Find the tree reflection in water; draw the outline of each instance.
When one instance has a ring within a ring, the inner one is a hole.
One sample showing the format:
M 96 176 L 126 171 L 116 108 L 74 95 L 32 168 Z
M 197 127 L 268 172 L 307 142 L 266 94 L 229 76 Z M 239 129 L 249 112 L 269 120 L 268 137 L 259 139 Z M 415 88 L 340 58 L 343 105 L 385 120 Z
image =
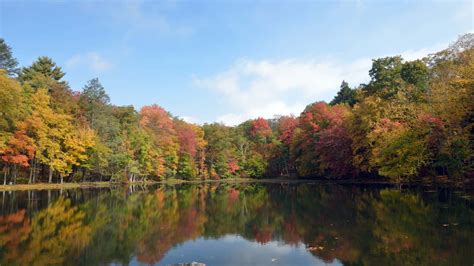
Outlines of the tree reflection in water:
M 341 262 L 345 264 L 370 265 L 471 265 L 474 261 L 473 207 L 471 202 L 455 196 L 449 189 L 440 190 L 436 193 L 426 193 L 421 190 L 401 191 L 395 189 L 354 186 L 297 184 L 291 185 L 249 183 L 236 185 L 206 184 L 152 187 L 85 190 L 18 192 L 3 194 L 0 222 L 0 251 L 1 265 L 24 265 L 71 264 L 93 265 L 111 263 L 130 263 L 135 261 L 147 264 L 157 263 L 186 243 L 193 243 L 194 248 L 207 239 L 219 242 L 234 236 L 254 244 L 252 254 L 277 243 L 286 245 L 295 250 L 302 250 L 325 262 Z M 215 255 L 212 248 L 203 251 L 211 257 Z M 246 252 L 241 247 L 237 252 Z

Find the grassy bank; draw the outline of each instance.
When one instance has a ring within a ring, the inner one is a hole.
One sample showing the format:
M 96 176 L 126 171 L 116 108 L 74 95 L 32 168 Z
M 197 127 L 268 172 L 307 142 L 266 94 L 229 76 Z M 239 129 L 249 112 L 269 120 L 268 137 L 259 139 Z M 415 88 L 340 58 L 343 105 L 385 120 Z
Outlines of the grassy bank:
M 246 183 L 250 182 L 263 183 L 277 183 L 316 182 L 322 182 L 327 183 L 327 181 L 315 180 L 291 179 L 281 178 L 265 179 L 243 178 L 216 179 L 198 180 L 188 180 L 172 178 L 166 180 L 156 181 L 145 181 L 129 183 L 123 182 L 94 182 L 72 183 L 44 183 L 26 184 L 4 185 L 0 185 L 0 191 L 29 190 L 43 190 L 64 189 L 87 188 L 110 187 L 116 186 L 137 185 L 150 185 L 161 184 L 166 185 L 189 184 L 212 183 Z
M 4 191 L 25 190 L 42 190 L 63 189 L 84 188 L 107 187 L 117 185 L 117 183 L 103 182 L 86 182 L 82 183 L 62 183 L 64 184 L 58 183 L 44 183 L 26 184 L 4 185 L 0 185 L 0 191 Z
M 187 183 L 211 183 L 224 182 L 229 183 L 252 182 L 263 182 L 266 180 L 261 180 L 246 178 L 237 178 L 217 180 L 187 180 L 171 178 L 172 179 L 168 179 L 160 181 L 145 181 L 129 183 L 121 182 L 93 182 L 71 183 L 44 183 L 26 184 L 4 185 L 0 185 L 0 191 L 28 190 L 44 190 L 63 189 L 86 188 L 111 187 L 113 186 L 132 185 L 149 185 L 160 184 L 173 185 Z M 271 181 L 269 178 L 266 182 Z
M 144 181 L 128 183 L 124 182 L 93 182 L 71 183 L 44 183 L 26 184 L 4 185 L 0 185 L 0 191 L 31 190 L 45 190 L 64 189 L 87 188 L 112 187 L 116 186 L 139 185 L 154 185 L 158 184 L 167 185 L 190 184 L 211 183 L 246 183 L 250 182 L 259 183 L 308 183 L 331 184 L 364 185 L 371 185 L 406 186 L 421 185 L 425 186 L 438 185 L 443 185 L 455 187 L 472 188 L 473 183 L 457 183 L 452 181 L 427 179 L 422 181 L 397 184 L 387 179 L 344 179 L 338 180 L 316 179 L 297 179 L 279 178 L 265 179 L 243 178 L 216 179 L 198 180 L 188 180 L 171 178 L 166 180 L 156 181 Z

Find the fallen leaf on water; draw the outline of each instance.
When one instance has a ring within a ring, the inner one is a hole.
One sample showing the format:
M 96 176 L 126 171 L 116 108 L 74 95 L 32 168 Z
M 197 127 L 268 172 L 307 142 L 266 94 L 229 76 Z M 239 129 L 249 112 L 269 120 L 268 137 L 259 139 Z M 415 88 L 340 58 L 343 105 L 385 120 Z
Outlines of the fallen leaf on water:
M 314 247 L 308 247 L 307 250 L 310 251 L 318 250 L 322 250 L 325 248 L 322 246 L 318 246 Z

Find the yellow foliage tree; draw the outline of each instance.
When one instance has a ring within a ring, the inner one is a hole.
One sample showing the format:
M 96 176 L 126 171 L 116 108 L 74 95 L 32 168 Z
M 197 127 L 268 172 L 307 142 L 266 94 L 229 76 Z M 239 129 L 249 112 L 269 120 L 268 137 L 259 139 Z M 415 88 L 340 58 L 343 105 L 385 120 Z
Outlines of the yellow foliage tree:
M 78 165 L 87 160 L 87 149 L 92 148 L 94 144 L 95 134 L 92 130 L 86 127 L 75 127 L 72 123 L 72 117 L 69 115 L 55 113 L 50 106 L 50 98 L 45 89 L 39 89 L 33 94 L 31 99 L 32 113 L 25 121 L 28 131 L 36 142 L 37 147 L 35 156 L 38 161 L 49 166 L 49 181 L 51 184 L 54 171 L 58 173 L 62 182 L 64 176 L 72 172 L 72 165 Z

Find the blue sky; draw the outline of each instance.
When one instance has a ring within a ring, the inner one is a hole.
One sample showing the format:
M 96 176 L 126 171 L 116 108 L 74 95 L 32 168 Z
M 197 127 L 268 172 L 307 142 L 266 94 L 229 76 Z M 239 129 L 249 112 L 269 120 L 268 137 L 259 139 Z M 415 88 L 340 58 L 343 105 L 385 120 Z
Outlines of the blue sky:
M 233 124 L 259 116 L 269 118 L 276 114 L 299 114 L 306 104 L 319 100 L 332 100 L 343 78 L 353 86 L 366 81 L 371 58 L 399 54 L 410 60 L 444 48 L 461 34 L 473 31 L 474 6 L 471 1 L 300 1 L 216 1 L 48 1 L 0 0 L 0 35 L 12 48 L 21 65 L 27 66 L 39 56 L 48 55 L 66 72 L 65 78 L 74 90 L 80 90 L 88 79 L 98 77 L 111 97 L 112 103 L 120 105 L 132 104 L 137 108 L 147 104 L 157 103 L 175 115 L 197 123 L 217 121 Z

